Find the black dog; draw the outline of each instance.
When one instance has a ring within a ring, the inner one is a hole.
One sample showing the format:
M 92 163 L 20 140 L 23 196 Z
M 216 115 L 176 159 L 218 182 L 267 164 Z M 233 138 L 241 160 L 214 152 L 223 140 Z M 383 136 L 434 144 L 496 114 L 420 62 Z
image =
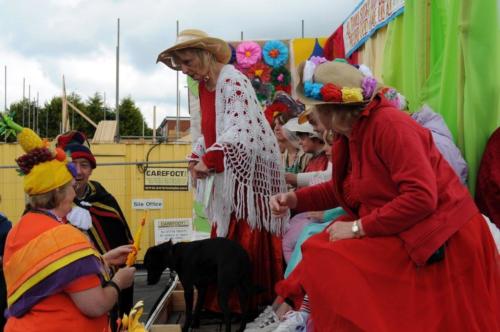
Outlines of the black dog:
M 251 263 L 247 252 L 236 242 L 223 238 L 213 238 L 204 240 L 174 244 L 170 241 L 150 248 L 146 252 L 144 263 L 148 273 L 148 284 L 156 284 L 160 279 L 162 272 L 167 268 L 176 271 L 184 289 L 184 295 L 186 306 L 186 318 L 182 331 L 187 332 L 190 327 L 199 327 L 200 317 L 200 311 L 203 306 L 208 285 L 213 284 L 217 285 L 218 303 L 223 313 L 226 332 L 230 332 L 231 327 L 230 311 L 228 301 L 233 288 L 237 290 L 239 297 L 242 316 L 239 332 L 245 329 L 249 298 L 252 292 L 251 273 Z M 198 291 L 198 297 L 194 312 L 192 314 L 193 302 L 193 285 Z

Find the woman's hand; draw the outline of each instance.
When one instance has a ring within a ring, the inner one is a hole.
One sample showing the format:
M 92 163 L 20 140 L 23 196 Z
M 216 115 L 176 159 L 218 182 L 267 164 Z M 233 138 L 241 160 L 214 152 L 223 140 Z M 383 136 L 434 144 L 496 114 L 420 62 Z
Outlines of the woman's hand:
M 294 192 L 290 192 L 286 193 L 282 193 L 275 195 L 271 196 L 270 201 L 270 205 L 272 214 L 278 217 L 284 217 L 290 208 L 295 208 L 297 204 L 297 198 Z
M 211 171 L 201 159 L 193 168 L 194 174 L 197 179 L 204 179 L 209 176 Z
M 108 265 L 112 265 L 116 266 L 123 265 L 126 261 L 128 254 L 135 250 L 131 244 L 129 245 L 125 245 L 118 247 L 115 248 L 107 252 L 102 256 L 105 261 Z
M 191 176 L 191 180 L 193 188 L 196 188 L 196 173 L 194 170 L 194 168 L 198 162 L 198 161 L 191 160 L 188 164 L 188 171 L 189 171 Z
M 361 226 L 361 222 L 358 220 L 358 224 L 360 227 L 360 231 L 359 236 L 353 233 L 352 228 L 354 222 L 337 221 L 332 224 L 326 229 L 329 234 L 329 240 L 332 242 L 339 240 L 355 238 L 360 236 L 365 236 Z

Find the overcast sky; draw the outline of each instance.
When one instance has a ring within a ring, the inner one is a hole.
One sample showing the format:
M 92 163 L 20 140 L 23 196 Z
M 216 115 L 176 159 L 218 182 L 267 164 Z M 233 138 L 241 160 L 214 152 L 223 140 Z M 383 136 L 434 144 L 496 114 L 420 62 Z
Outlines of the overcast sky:
M 1 67 L 0 110 L 4 109 L 4 66 L 7 66 L 7 104 L 20 100 L 22 96 L 22 81 L 26 78 L 26 98 L 30 84 L 32 99 L 39 92 L 41 104 L 62 92 L 62 75 L 66 76 L 67 93 L 74 92 L 86 99 L 96 92 L 105 93 L 107 104 L 113 108 L 115 103 L 115 58 L 117 17 L 121 22 L 120 82 L 120 97 L 130 96 L 135 100 L 151 127 L 153 105 L 157 105 L 158 122 L 166 115 L 175 115 L 175 73 L 164 65 L 155 63 L 158 53 L 174 43 L 176 32 L 176 20 L 179 20 L 180 29 L 193 28 L 201 29 L 214 36 L 229 40 L 239 40 L 243 30 L 245 39 L 287 39 L 301 37 L 301 20 L 305 19 L 305 37 L 329 36 L 356 6 L 359 0 L 259 0 L 249 1 L 227 0 L 122 0 L 0 0 L 0 63 Z M 184 79 L 182 79 L 182 98 L 186 98 Z M 181 114 L 188 114 L 184 106 Z

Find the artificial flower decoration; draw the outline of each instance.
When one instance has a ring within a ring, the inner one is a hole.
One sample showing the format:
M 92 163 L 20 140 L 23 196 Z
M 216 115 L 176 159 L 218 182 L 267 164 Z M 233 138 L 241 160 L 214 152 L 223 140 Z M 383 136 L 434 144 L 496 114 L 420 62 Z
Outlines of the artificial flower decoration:
M 332 83 L 328 83 L 323 86 L 323 87 L 320 92 L 322 96 L 322 100 L 329 102 L 342 102 L 342 92 L 340 88 L 334 84 Z
M 303 87 L 305 96 L 311 98 L 322 101 L 336 103 L 360 103 L 370 101 L 377 89 L 378 84 L 376 79 L 370 76 L 363 77 L 360 87 L 338 86 L 332 83 L 323 84 L 314 82 L 314 73 L 317 67 L 318 66 L 327 61 L 327 60 L 322 57 L 313 56 L 308 60 L 305 63 L 302 74 Z M 344 62 L 344 59 L 335 59 L 336 62 Z M 391 92 L 386 91 L 386 98 L 390 99 L 387 94 Z M 394 100 L 394 96 L 389 96 L 393 98 Z
M 382 88 L 381 92 L 386 99 L 392 104 L 392 106 L 397 108 L 401 110 L 406 110 L 408 107 L 407 102 L 405 97 L 399 93 L 394 88 L 390 88 L 388 87 L 383 89 Z
M 251 41 L 247 41 L 239 44 L 236 50 L 236 56 L 237 62 L 240 68 L 247 69 L 261 60 L 261 47 L 255 42 Z
M 257 98 L 263 105 L 265 104 L 273 98 L 275 91 L 274 86 L 268 83 L 264 83 L 257 77 L 251 80 L 252 87 L 254 88 Z
M 316 56 L 312 56 L 310 59 L 305 62 L 305 65 L 303 69 L 303 81 L 311 81 L 313 80 L 314 72 L 317 66 L 325 62 L 327 62 L 327 59 L 323 57 Z
M 304 91 L 306 96 L 314 99 L 321 100 L 322 100 L 321 91 L 322 87 L 323 89 L 323 84 L 321 83 L 314 83 L 311 81 L 308 81 L 304 82 Z
M 288 107 L 285 104 L 281 103 L 271 103 L 273 104 L 267 106 L 264 112 L 265 117 L 271 126 L 274 127 L 274 119 L 284 113 L 288 111 Z
M 370 99 L 373 94 L 376 88 L 377 84 L 377 83 L 376 79 L 372 77 L 366 76 L 363 80 L 361 86 L 364 100 L 365 99 Z
M 328 61 L 325 57 L 315 56 L 311 56 L 309 60 L 307 60 L 311 62 L 316 66 L 317 66 Z
M 288 94 L 292 93 L 291 92 L 291 86 L 289 85 L 275 85 L 275 89 L 277 93 L 277 91 L 282 91 L 287 93 Z
M 303 70 L 303 75 L 302 80 L 305 82 L 314 80 L 313 79 L 314 73 L 316 66 L 312 61 L 307 60 L 305 63 Z
M 397 91 L 393 88 L 387 88 L 383 90 L 383 93 L 386 99 L 388 99 L 390 101 L 397 100 Z
M 363 74 L 364 76 L 373 77 L 373 73 L 371 71 L 369 67 L 363 64 L 361 64 L 358 66 L 358 70 L 360 70 Z
M 363 90 L 360 88 L 345 88 L 345 87 L 341 89 L 342 93 L 342 101 L 346 103 L 350 103 L 361 102 L 363 101 Z
M 259 78 L 261 82 L 266 83 L 270 82 L 271 76 L 271 71 L 270 67 L 261 62 L 258 62 L 249 68 L 246 74 L 251 80 L 255 78 Z
M 283 67 L 274 68 L 271 73 L 271 81 L 273 85 L 278 86 L 289 86 L 290 84 L 290 80 L 291 76 L 289 71 L 286 67 L 282 66 Z
M 265 43 L 263 49 L 263 55 L 265 63 L 274 68 L 280 67 L 286 64 L 289 56 L 289 52 L 287 46 L 281 41 L 277 40 L 273 40 Z

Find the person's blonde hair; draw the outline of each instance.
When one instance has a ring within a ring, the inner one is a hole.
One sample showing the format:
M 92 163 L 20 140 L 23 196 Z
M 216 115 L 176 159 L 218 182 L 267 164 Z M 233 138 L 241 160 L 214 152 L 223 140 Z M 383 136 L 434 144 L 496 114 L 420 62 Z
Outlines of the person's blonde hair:
M 200 61 L 200 65 L 202 69 L 206 69 L 211 73 L 217 62 L 215 55 L 204 49 L 196 48 L 188 48 L 184 49 L 181 49 L 173 52 L 172 55 L 174 62 L 179 63 L 181 62 L 179 54 L 194 54 Z
M 26 203 L 27 210 L 40 209 L 53 209 L 57 207 L 61 203 L 65 196 L 70 186 L 73 186 L 71 181 L 64 185 L 46 193 L 28 196 L 27 199 L 27 205 Z

